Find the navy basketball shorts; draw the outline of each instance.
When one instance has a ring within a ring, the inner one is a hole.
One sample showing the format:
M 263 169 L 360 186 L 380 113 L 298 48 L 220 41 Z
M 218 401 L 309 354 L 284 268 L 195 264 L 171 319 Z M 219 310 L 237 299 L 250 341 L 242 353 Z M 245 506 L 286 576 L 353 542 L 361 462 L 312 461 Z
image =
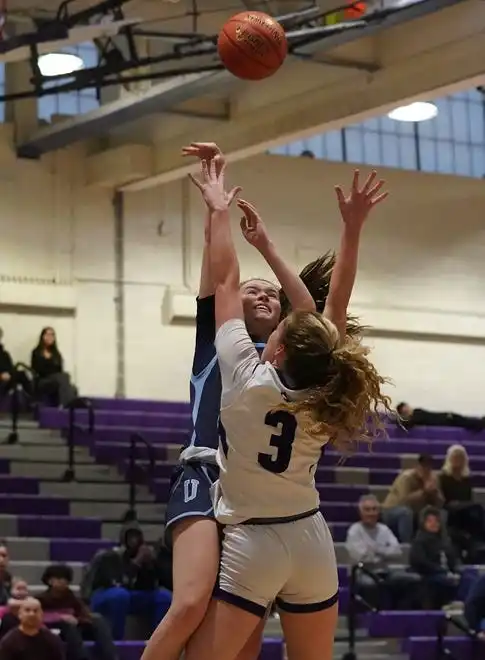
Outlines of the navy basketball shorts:
M 169 501 L 167 506 L 165 526 L 165 537 L 166 543 L 170 548 L 172 530 L 177 522 L 192 517 L 202 517 L 214 519 L 214 513 L 210 490 L 212 485 L 219 477 L 219 467 L 214 464 L 192 461 L 177 466 L 172 474 Z

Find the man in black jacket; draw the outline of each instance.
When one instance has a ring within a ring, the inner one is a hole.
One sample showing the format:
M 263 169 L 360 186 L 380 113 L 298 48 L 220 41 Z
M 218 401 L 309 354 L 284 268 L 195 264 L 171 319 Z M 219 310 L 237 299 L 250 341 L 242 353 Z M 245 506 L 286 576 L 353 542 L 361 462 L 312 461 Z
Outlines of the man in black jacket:
M 97 553 L 87 568 L 82 585 L 82 595 L 90 604 L 92 611 L 102 614 L 110 623 L 114 640 L 123 639 L 126 617 L 130 614 L 141 616 L 149 622 L 153 631 L 167 611 L 171 602 L 171 595 L 169 591 L 159 588 L 159 567 L 153 549 L 145 543 L 142 531 L 136 522 L 131 522 L 123 527 L 120 536 L 120 546 L 109 550 Z

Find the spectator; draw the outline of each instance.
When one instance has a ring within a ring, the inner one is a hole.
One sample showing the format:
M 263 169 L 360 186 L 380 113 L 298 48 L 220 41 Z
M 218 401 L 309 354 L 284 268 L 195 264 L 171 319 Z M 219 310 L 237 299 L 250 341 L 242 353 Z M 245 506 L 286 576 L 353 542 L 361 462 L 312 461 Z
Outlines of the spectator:
M 117 654 L 107 622 L 102 617 L 92 614 L 84 603 L 70 588 L 73 577 L 72 569 L 68 565 L 56 564 L 48 567 L 43 574 L 42 581 L 49 588 L 38 596 L 44 612 L 44 620 L 53 622 L 61 620 L 76 627 L 81 639 L 94 641 L 96 657 L 100 660 L 116 660 Z
M 32 384 L 24 370 L 15 370 L 13 361 L 10 354 L 5 348 L 3 342 L 3 329 L 0 327 L 0 398 L 3 398 L 9 391 L 13 389 L 15 385 L 20 385 L 29 396 L 32 394 Z
M 47 397 L 52 400 L 55 404 L 63 406 L 67 404 L 77 395 L 76 388 L 71 384 L 70 377 L 63 369 L 63 358 L 57 346 L 56 337 L 54 329 L 50 327 L 44 327 L 41 333 L 38 344 L 32 352 L 31 359 L 31 366 L 37 377 L 37 386 L 38 394 L 42 397 Z
M 397 412 L 400 418 L 400 423 L 407 428 L 411 428 L 418 425 L 456 427 L 466 429 L 475 432 L 477 432 L 485 429 L 485 418 L 466 416 L 450 412 L 435 412 L 420 408 L 414 408 L 405 402 L 401 402 L 397 407 Z
M 438 507 L 443 506 L 443 497 L 436 477 L 433 473 L 433 461 L 431 456 L 422 453 L 418 458 L 414 468 L 402 471 L 395 479 L 383 504 L 383 520 L 398 537 L 401 542 L 409 543 L 413 537 L 415 524 L 415 519 L 426 506 L 432 505 Z
M 390 562 L 402 559 L 402 550 L 396 537 L 386 525 L 379 522 L 380 508 L 379 503 L 374 495 L 368 494 L 361 497 L 359 503 L 360 522 L 355 523 L 348 529 L 346 544 L 347 551 L 351 560 L 355 564 L 360 562 L 382 581 L 378 583 L 385 589 L 378 589 L 378 585 L 368 574 L 361 572 L 357 574 L 358 585 L 365 594 L 365 598 L 377 607 L 382 605 L 379 591 L 384 591 L 384 595 L 389 595 L 392 608 L 412 609 L 419 606 L 419 591 L 413 588 L 421 582 L 420 576 L 401 568 L 391 567 Z
M 42 611 L 39 601 L 33 598 L 28 598 L 22 602 L 19 612 L 19 625 L 5 636 L 0 643 L 0 660 L 64 660 L 65 656 L 62 643 L 58 637 L 43 626 Z
M 440 510 L 431 506 L 425 508 L 422 513 L 420 527 L 411 546 L 410 555 L 410 562 L 411 568 L 423 577 L 427 585 L 432 607 L 439 608 L 457 598 L 463 600 L 469 588 L 471 575 L 476 576 L 475 572 L 461 574 L 458 560 L 448 536 L 443 534 L 441 527 L 442 523 Z
M 477 631 L 482 639 L 485 639 L 485 575 L 481 575 L 472 585 L 465 601 L 464 612 L 465 618 L 469 626 L 472 630 Z
M 8 569 L 9 563 L 9 554 L 7 544 L 5 540 L 0 540 L 0 606 L 6 606 L 11 596 L 12 584 L 12 576 Z
M 444 498 L 444 505 L 448 513 L 448 524 L 453 538 L 460 537 L 457 541 L 462 549 L 472 555 L 474 546 L 485 540 L 485 518 L 484 511 L 481 505 L 473 501 L 473 491 L 469 468 L 468 454 L 462 445 L 457 444 L 449 447 L 439 477 L 440 488 Z
M 145 543 L 142 531 L 136 522 L 129 522 L 122 530 L 120 537 L 120 547 L 98 553 L 90 564 L 85 574 L 82 588 L 84 597 L 89 598 L 92 610 L 104 616 L 110 623 L 113 637 L 118 640 L 123 638 L 126 618 L 129 614 L 144 617 L 149 623 L 153 631 L 170 607 L 171 593 L 158 587 L 158 566 L 154 551 Z
M 43 618 L 43 622 L 47 628 L 56 631 L 65 645 L 66 656 L 66 660 L 88 660 L 87 652 L 84 648 L 83 641 L 77 626 L 65 620 L 61 620 L 58 618 L 49 617 L 49 613 L 44 613 Z M 12 584 L 11 597 L 1 616 L 0 634 L 0 638 L 4 637 L 12 630 L 17 628 L 19 624 L 19 612 L 23 602 L 29 598 L 28 587 L 27 583 L 21 579 L 14 579 Z

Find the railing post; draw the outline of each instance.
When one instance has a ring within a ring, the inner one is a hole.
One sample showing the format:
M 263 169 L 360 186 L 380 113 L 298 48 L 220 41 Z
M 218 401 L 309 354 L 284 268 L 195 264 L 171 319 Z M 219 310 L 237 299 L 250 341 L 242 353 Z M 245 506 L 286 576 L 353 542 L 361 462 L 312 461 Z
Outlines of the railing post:
M 124 517 L 124 522 L 129 522 L 137 519 L 136 504 L 136 444 L 137 438 L 136 434 L 132 434 L 130 437 L 129 466 L 129 490 L 128 509 Z
M 7 438 L 7 443 L 12 445 L 17 443 L 19 439 L 18 430 L 19 404 L 19 396 L 18 385 L 14 370 L 13 377 L 12 375 L 13 383 L 13 388 L 11 396 L 11 430 Z
M 76 477 L 75 472 L 75 435 L 76 427 L 75 422 L 76 416 L 75 412 L 79 409 L 86 409 L 88 413 L 88 430 L 91 435 L 94 431 L 95 423 L 93 404 L 89 399 L 83 397 L 79 397 L 70 402 L 67 406 L 69 411 L 68 416 L 68 465 L 63 477 L 64 481 L 69 482 L 74 481 Z
M 342 660 L 357 660 L 356 650 L 355 652 L 356 640 L 357 614 L 356 591 L 356 576 L 358 568 L 358 565 L 353 565 L 351 569 L 349 587 L 349 601 L 347 618 L 348 630 L 348 651 L 343 656 Z
M 65 482 L 70 482 L 75 480 L 75 465 L 74 442 L 75 416 L 75 406 L 73 405 L 69 407 L 68 420 L 69 418 L 68 427 L 68 465 L 63 478 Z

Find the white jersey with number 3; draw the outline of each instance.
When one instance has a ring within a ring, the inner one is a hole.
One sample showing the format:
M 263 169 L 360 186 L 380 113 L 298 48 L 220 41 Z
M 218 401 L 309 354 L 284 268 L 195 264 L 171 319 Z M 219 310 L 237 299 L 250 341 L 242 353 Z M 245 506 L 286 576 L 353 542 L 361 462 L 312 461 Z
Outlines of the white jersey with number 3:
M 286 411 L 276 409 L 285 399 L 293 400 L 302 394 L 284 385 L 276 369 L 269 363 L 262 364 L 242 319 L 232 319 L 220 327 L 215 342 L 222 379 L 221 421 L 223 426 L 218 454 L 220 478 L 214 493 L 215 514 L 218 521 L 224 524 L 235 524 L 252 519 L 267 520 L 289 518 L 303 514 L 319 507 L 319 495 L 315 485 L 314 476 L 325 440 L 310 437 L 298 424 L 298 418 Z

